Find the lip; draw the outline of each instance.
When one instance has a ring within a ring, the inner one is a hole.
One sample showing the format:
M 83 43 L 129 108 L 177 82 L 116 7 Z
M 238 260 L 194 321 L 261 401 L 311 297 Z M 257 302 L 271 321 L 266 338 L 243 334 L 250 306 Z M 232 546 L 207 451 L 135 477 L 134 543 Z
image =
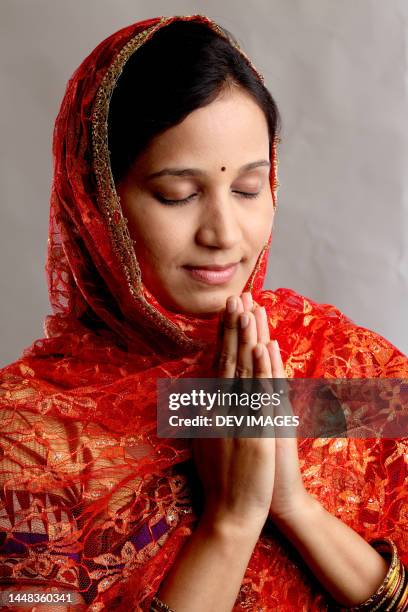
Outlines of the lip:
M 236 263 L 228 264 L 224 266 L 214 265 L 203 267 L 184 266 L 187 272 L 196 280 L 212 285 L 223 284 L 231 280 L 235 273 L 238 266 L 238 262 Z
M 189 269 L 193 269 L 214 270 L 223 270 L 228 269 L 240 262 L 232 262 L 224 265 L 218 265 L 214 264 L 206 265 L 198 266 L 200 265 L 194 265 L 188 266 L 190 265 L 183 266 Z

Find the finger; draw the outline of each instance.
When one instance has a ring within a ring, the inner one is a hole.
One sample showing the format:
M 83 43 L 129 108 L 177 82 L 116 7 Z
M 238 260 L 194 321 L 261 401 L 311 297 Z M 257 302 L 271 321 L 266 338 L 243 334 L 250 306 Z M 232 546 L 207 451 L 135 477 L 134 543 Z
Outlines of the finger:
M 239 337 L 238 352 L 236 370 L 236 376 L 240 378 L 253 378 L 253 350 L 257 342 L 256 324 L 254 314 L 251 312 L 246 311 L 239 315 L 240 324 L 239 331 Z
M 284 393 L 288 393 L 288 386 L 286 380 L 281 380 L 287 378 L 283 363 L 280 352 L 280 348 L 278 342 L 275 340 L 271 340 L 267 345 L 267 349 L 270 357 L 272 372 L 272 377 L 275 379 L 281 379 L 279 382 L 279 391 L 282 391 Z M 274 383 L 274 387 L 276 386 Z
M 280 352 L 280 348 L 278 342 L 275 340 L 268 342 L 267 347 L 270 356 L 272 368 L 272 374 L 274 378 L 286 378 L 286 374 Z
M 224 326 L 225 310 L 221 310 L 219 314 L 218 319 L 217 331 L 215 351 L 213 356 L 212 367 L 217 373 L 218 376 L 219 357 L 222 347 L 224 331 Z
M 238 309 L 239 313 L 245 312 L 243 311 L 245 310 L 244 305 L 241 296 L 236 296 L 238 301 Z
M 264 343 L 258 342 L 255 347 L 253 351 L 254 363 L 254 378 L 272 378 L 272 370 L 270 357 L 267 349 Z
M 226 308 L 224 313 L 223 330 L 223 335 L 220 344 L 220 351 L 218 371 L 219 377 L 226 378 L 234 378 L 237 360 L 239 331 L 238 329 L 240 313 L 243 311 L 242 302 L 237 296 L 231 296 L 227 299 Z
M 258 342 L 264 343 L 266 346 L 270 341 L 270 337 L 268 321 L 267 315 L 266 311 L 264 307 L 257 307 L 254 313 L 256 321 L 257 330 Z
M 244 308 L 245 312 L 246 311 L 252 312 L 254 308 L 254 303 L 251 292 L 243 292 L 241 296 L 242 301 Z
M 289 387 L 286 374 L 280 352 L 280 348 L 277 341 L 273 339 L 267 346 L 271 361 L 273 378 L 281 379 L 279 382 L 279 387 L 278 391 L 281 395 L 282 399 L 276 412 L 283 415 L 293 415 L 293 413 L 289 397 Z

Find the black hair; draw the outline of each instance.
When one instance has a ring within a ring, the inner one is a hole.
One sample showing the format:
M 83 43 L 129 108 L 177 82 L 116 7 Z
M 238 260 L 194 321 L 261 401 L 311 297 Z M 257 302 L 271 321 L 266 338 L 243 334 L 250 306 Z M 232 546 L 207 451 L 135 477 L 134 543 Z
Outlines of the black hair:
M 113 177 L 116 185 L 124 178 L 138 156 L 154 136 L 179 123 L 191 112 L 212 102 L 227 84 L 236 83 L 250 94 L 264 112 L 268 126 L 270 146 L 280 127 L 280 115 L 276 104 L 268 90 L 243 56 L 229 41 L 237 42 L 225 28 L 221 28 L 229 40 L 224 38 L 205 24 L 195 21 L 183 21 L 179 20 L 161 28 L 128 59 L 112 93 L 109 110 L 108 125 L 108 143 Z

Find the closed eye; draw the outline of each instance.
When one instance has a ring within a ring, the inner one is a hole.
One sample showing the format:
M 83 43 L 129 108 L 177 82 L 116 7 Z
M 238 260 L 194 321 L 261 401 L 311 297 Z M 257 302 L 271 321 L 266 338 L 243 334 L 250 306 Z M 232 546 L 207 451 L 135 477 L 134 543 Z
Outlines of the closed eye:
M 259 197 L 259 192 L 253 193 L 254 192 L 249 192 L 235 191 L 235 193 L 237 193 L 241 195 L 246 198 L 256 198 L 258 195 Z
M 188 202 L 194 197 L 198 194 L 194 193 L 189 196 L 183 199 L 175 200 L 177 199 L 167 199 L 162 196 L 159 194 L 155 194 L 156 199 L 160 202 L 166 205 L 180 205 L 184 204 Z
M 156 199 L 160 202 L 166 205 L 181 205 L 185 204 L 194 198 L 198 193 L 194 193 L 189 196 L 183 199 L 169 199 L 165 198 L 160 194 L 155 194 Z M 232 191 L 235 193 L 245 198 L 251 199 L 258 197 L 260 192 L 252 193 L 254 192 Z

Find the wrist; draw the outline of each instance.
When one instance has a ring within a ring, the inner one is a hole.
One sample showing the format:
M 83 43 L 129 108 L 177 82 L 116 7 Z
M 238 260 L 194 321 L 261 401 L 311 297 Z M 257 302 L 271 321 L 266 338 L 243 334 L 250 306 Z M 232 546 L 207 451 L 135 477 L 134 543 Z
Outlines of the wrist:
M 269 518 L 281 529 L 285 531 L 296 529 L 297 526 L 302 526 L 315 524 L 319 519 L 325 510 L 321 503 L 304 489 L 301 493 L 298 494 L 291 504 L 285 511 L 278 514 L 271 512 L 269 514 Z
M 247 567 L 258 539 L 259 534 L 253 531 L 253 525 L 248 525 L 246 529 L 233 520 L 214 520 L 213 516 L 204 513 L 190 537 L 180 551 L 156 596 L 175 610 L 232 610 L 235 601 Z
M 247 542 L 250 545 L 254 544 L 258 539 L 267 518 L 267 516 L 261 517 L 244 518 L 229 514 L 217 514 L 204 512 L 200 520 L 199 526 L 201 531 L 205 532 L 208 537 L 227 543 L 231 541 L 235 542 L 240 541 L 243 545 Z

